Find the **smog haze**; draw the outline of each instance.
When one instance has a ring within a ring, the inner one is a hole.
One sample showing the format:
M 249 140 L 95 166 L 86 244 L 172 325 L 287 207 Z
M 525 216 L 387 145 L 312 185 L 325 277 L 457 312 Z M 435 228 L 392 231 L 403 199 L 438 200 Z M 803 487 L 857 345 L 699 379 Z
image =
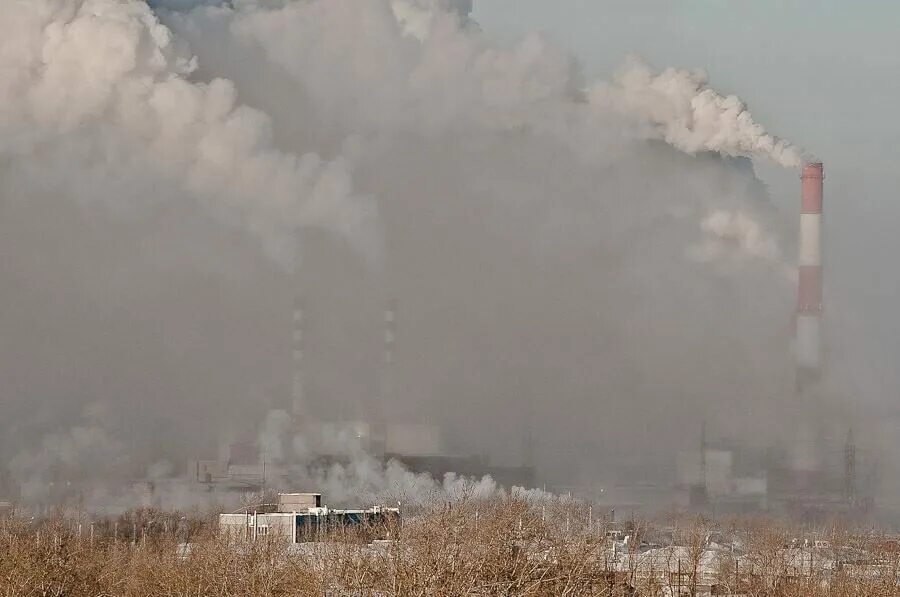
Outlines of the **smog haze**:
M 519 0 L 209 0 L 11 0 L 0 15 L 0 284 L 5 292 L 0 317 L 0 494 L 45 503 L 62 484 L 78 479 L 97 508 L 122 506 L 122 487 L 138 480 L 183 478 L 192 460 L 227 460 L 226 447 L 250 437 L 274 465 L 310 458 L 314 442 L 295 421 L 377 421 L 432 428 L 443 456 L 475 455 L 500 467 L 534 466 L 533 485 L 551 488 L 678 484 L 675 454 L 698 449 L 701 434 L 755 451 L 796 451 L 796 424 L 812 409 L 833 461 L 851 427 L 860 445 L 861 471 L 878 471 L 884 495 L 900 482 L 891 463 L 900 448 L 895 431 L 897 322 L 891 308 L 899 280 L 890 265 L 896 170 L 887 163 L 897 130 L 885 103 L 899 92 L 891 77 L 898 53 L 879 26 L 847 8 L 791 1 L 774 17 L 754 7 L 715 2 L 539 2 Z M 794 348 L 801 164 L 815 159 L 825 162 L 823 367 L 815 392 L 797 396 Z M 398 465 L 309 473 L 340 501 L 356 497 L 350 485 L 364 480 L 369 491 L 408 478 Z M 297 405 L 298 341 L 292 324 L 302 304 L 302 404 Z M 392 308 L 390 357 L 385 357 L 384 309 Z M 186 484 L 173 502 L 200 500 Z

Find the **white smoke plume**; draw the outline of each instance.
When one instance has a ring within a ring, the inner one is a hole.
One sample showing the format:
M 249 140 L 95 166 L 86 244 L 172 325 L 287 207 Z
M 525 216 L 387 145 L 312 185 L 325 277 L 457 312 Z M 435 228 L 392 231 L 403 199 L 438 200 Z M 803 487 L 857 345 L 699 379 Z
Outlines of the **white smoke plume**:
M 206 43 L 231 37 L 251 45 L 258 44 L 271 62 L 298 82 L 297 99 L 314 110 L 321 125 L 356 135 L 387 132 L 437 135 L 457 125 L 476 125 L 509 130 L 524 126 L 555 127 L 568 101 L 580 94 L 580 77 L 573 58 L 539 34 L 529 35 L 510 50 L 499 49 L 467 23 L 465 6 L 452 8 L 445 2 L 404 2 L 336 0 L 332 2 L 284 2 L 267 9 L 253 3 L 224 7 L 200 6 L 185 15 L 168 14 L 172 27 L 202 51 Z
M 693 154 L 702 151 L 713 151 L 732 156 L 764 157 L 786 168 L 798 168 L 804 160 L 803 152 L 791 143 L 767 133 L 761 125 L 755 122 L 743 101 L 735 95 L 723 96 L 710 87 L 707 74 L 699 69 L 691 71 L 671 68 L 658 72 L 639 57 L 631 57 L 618 73 L 613 82 L 596 84 L 589 91 L 590 102 L 602 108 L 616 110 L 635 120 L 649 138 L 660 138 L 682 151 Z
M 761 227 L 758 221 L 741 212 L 732 212 L 721 209 L 712 211 L 701 223 L 701 229 L 706 235 L 706 241 L 701 247 L 696 247 L 697 251 L 694 255 L 701 260 L 714 260 L 730 247 L 734 247 L 740 255 L 769 260 L 779 260 L 780 252 L 775 238 Z
M 89 471 L 111 475 L 121 471 L 128 463 L 127 447 L 108 428 L 108 409 L 102 404 L 94 403 L 87 406 L 76 424 L 68 429 L 46 433 L 40 440 L 39 446 L 33 451 L 22 449 L 12 459 L 10 465 L 14 475 L 19 481 L 23 499 L 33 503 L 51 503 L 55 495 L 64 495 L 72 491 L 72 483 L 77 481 Z
M 290 448 L 285 446 L 284 437 L 290 425 L 290 417 L 286 411 L 280 410 L 274 410 L 269 412 L 263 422 L 259 438 L 260 449 L 264 459 L 268 462 L 278 463 L 285 461 L 286 449 Z
M 377 224 L 366 200 L 355 196 L 348 164 L 340 158 L 328 163 L 312 152 L 299 156 L 277 150 L 272 141 L 272 123 L 267 115 L 239 103 L 233 82 L 223 79 L 195 83 L 191 78 L 197 60 L 183 50 L 145 2 L 134 0 L 39 0 L 10 3 L 0 14 L 0 66 L 5 74 L 0 84 L 0 157 L 14 161 L 30 185 L 45 185 L 51 190 L 80 196 L 86 201 L 108 194 L 97 186 L 122 181 L 124 185 L 141 183 L 132 170 L 155 172 L 201 202 L 218 219 L 256 234 L 266 253 L 286 266 L 293 261 L 299 230 L 317 225 L 340 232 L 366 256 L 378 258 Z M 130 189 L 115 197 L 119 203 L 138 195 L 164 202 L 152 189 Z
M 503 488 L 488 475 L 472 477 L 450 473 L 436 479 L 425 473 L 415 473 L 397 460 L 382 461 L 374 457 L 367 451 L 365 441 L 346 426 L 336 429 L 331 434 L 321 429 L 321 442 L 311 442 L 301 434 L 293 437 L 289 429 L 282 423 L 286 414 L 281 411 L 271 411 L 267 416 L 259 436 L 260 446 L 266 459 L 273 451 L 265 452 L 268 446 L 295 446 L 296 453 L 279 453 L 279 459 L 270 462 L 287 462 L 295 464 L 287 468 L 271 467 L 270 486 L 290 491 L 300 487 L 313 487 L 324 495 L 332 506 L 341 506 L 365 504 L 388 505 L 401 504 L 405 507 L 431 507 L 462 498 L 484 499 L 506 495 L 509 490 L 532 501 L 551 500 L 556 496 L 541 490 L 517 487 Z M 323 455 L 330 457 L 322 460 L 316 458 Z M 315 446 L 310 452 L 310 444 Z
M 443 13 L 456 14 L 464 23 L 473 8 L 471 0 L 393 0 L 391 7 L 398 22 L 403 28 L 405 33 L 414 37 L 421 41 L 428 37 L 435 17 Z

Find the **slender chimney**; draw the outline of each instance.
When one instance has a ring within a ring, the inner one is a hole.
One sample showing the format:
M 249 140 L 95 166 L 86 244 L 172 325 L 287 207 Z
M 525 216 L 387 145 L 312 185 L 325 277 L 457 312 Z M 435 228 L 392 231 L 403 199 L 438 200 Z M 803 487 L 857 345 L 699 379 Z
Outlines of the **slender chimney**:
M 811 163 L 803 166 L 801 174 L 801 204 L 798 273 L 798 297 L 796 327 L 797 386 L 802 389 L 807 382 L 815 381 L 819 376 L 822 363 L 821 319 L 822 315 L 822 229 L 823 183 L 824 176 L 822 163 Z
M 304 345 L 304 312 L 302 300 L 297 296 L 294 301 L 292 343 L 292 378 L 291 401 L 291 411 L 294 419 L 297 423 L 306 413 L 304 390 L 304 373 L 303 369 Z
M 377 457 L 383 457 L 387 448 L 387 438 L 388 434 L 387 413 L 390 412 L 390 403 L 393 393 L 393 381 L 394 349 L 396 337 L 396 303 L 390 299 L 385 305 L 383 316 L 383 342 L 382 355 L 383 361 L 378 380 L 378 393 L 377 400 L 370 414 L 370 420 L 372 427 L 369 450 L 371 454 Z
M 396 302 L 391 300 L 386 303 L 384 312 L 383 365 L 383 369 L 381 382 L 382 386 L 381 389 L 382 411 L 386 407 L 386 403 L 390 398 L 393 391 L 393 378 L 394 354 L 396 335 Z

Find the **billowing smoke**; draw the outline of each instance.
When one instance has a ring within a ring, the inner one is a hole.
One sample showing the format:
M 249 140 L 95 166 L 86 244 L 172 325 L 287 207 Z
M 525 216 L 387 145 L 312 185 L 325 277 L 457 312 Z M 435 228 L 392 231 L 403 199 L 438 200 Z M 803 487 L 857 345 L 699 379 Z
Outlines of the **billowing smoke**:
M 289 421 L 291 300 L 299 292 L 308 304 L 304 371 L 311 416 L 326 420 L 361 420 L 376 412 L 390 420 L 435 423 L 444 430 L 446 454 L 486 454 L 495 463 L 522 463 L 526 429 L 531 429 L 538 472 L 552 483 L 593 482 L 614 477 L 666 479 L 673 451 L 690 443 L 702 417 L 721 432 L 764 442 L 780 433 L 775 404 L 792 380 L 785 339 L 793 288 L 785 281 L 780 220 L 747 155 L 796 166 L 800 151 L 762 131 L 737 98 L 718 96 L 700 74 L 630 64 L 611 84 L 587 83 L 575 58 L 538 33 L 501 47 L 472 20 L 470 2 L 431 0 L 238 0 L 232 1 L 31 0 L 0 10 L 0 251 L 12 256 L 0 272 L 8 307 L 0 316 L 9 341 L 0 354 L 11 398 L 1 406 L 47 444 L 18 435 L 1 448 L 17 458 L 16 477 L 45 484 L 72 472 L 48 472 L 66 445 L 95 446 L 78 440 L 82 405 L 100 399 L 115 412 L 103 431 L 129 452 L 121 476 L 158 478 L 196 457 L 215 458 L 223 443 L 249 434 L 273 463 L 309 455 L 311 443 Z M 343 500 L 409 486 L 426 492 L 457 482 L 423 479 L 393 464 L 385 468 L 360 457 L 342 468 L 307 471 L 307 480 Z M 381 307 L 388 296 L 398 300 L 396 356 L 389 393 L 380 362 Z
M 6 33 L 3 42 L 2 122 L 3 144 L 0 153 L 27 186 L 45 186 L 49 192 L 77 193 L 85 202 L 108 197 L 98 186 L 119 183 L 123 187 L 112 201 L 163 201 L 148 181 L 135 181 L 139 177 L 157 177 L 181 188 L 223 222 L 256 234 L 266 253 L 288 265 L 293 261 L 298 231 L 304 227 L 321 226 L 340 231 L 366 255 L 377 255 L 377 225 L 365 201 L 354 196 L 349 166 L 342 159 L 326 162 L 313 153 L 297 155 L 278 150 L 272 143 L 272 122 L 267 115 L 238 103 L 233 82 L 221 78 L 196 83 L 189 78 L 198 61 L 183 50 L 145 2 L 108 0 L 43 1 L 11 4 L 0 14 L 0 27 Z
M 391 4 L 394 15 L 406 34 L 413 36 L 423 41 L 428 35 L 436 16 L 445 13 L 458 15 L 464 24 L 473 7 L 471 0 L 445 0 L 436 2 L 432 0 L 394 0 Z
M 22 498 L 28 501 L 44 500 L 50 496 L 65 494 L 67 488 L 53 486 L 62 479 L 68 484 L 84 471 L 96 466 L 103 467 L 107 473 L 111 473 L 127 464 L 128 454 L 122 442 L 111 433 L 104 421 L 109 414 L 103 405 L 95 403 L 87 406 L 79 419 L 71 428 L 64 431 L 49 433 L 42 437 L 36 450 L 30 452 L 22 451 L 11 460 L 10 467 L 19 481 Z
M 701 223 L 701 228 L 707 235 L 702 246 L 693 255 L 699 259 L 706 261 L 714 260 L 730 247 L 734 247 L 738 256 L 777 260 L 780 256 L 779 250 L 776 240 L 754 219 L 740 212 L 731 212 L 723 210 L 713 210 Z
M 799 148 L 766 132 L 760 124 L 756 123 L 744 103 L 735 95 L 723 96 L 708 86 L 708 77 L 704 71 L 668 68 L 659 73 L 639 57 L 632 57 L 619 72 L 612 83 L 598 83 L 589 92 L 592 103 L 619 111 L 636 122 L 649 138 L 660 138 L 681 150 L 692 154 L 702 151 L 713 151 L 733 156 L 764 157 L 788 168 L 798 168 L 802 163 L 803 153 Z

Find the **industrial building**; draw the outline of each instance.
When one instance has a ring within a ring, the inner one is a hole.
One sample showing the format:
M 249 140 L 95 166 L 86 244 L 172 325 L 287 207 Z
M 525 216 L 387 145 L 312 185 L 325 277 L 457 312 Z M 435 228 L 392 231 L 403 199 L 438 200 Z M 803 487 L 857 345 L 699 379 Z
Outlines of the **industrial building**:
M 361 538 L 369 541 L 389 538 L 392 527 L 400 521 L 400 510 L 396 508 L 373 507 L 368 509 L 331 509 L 321 504 L 321 494 L 313 493 L 278 494 L 277 503 L 248 508 L 238 513 L 219 514 L 220 531 L 230 537 L 242 540 L 255 540 L 267 537 L 274 537 L 292 544 L 315 540 L 325 532 L 337 530 L 351 530 L 359 533 Z

